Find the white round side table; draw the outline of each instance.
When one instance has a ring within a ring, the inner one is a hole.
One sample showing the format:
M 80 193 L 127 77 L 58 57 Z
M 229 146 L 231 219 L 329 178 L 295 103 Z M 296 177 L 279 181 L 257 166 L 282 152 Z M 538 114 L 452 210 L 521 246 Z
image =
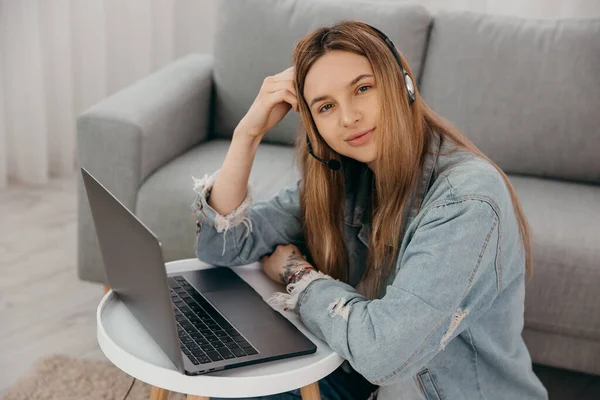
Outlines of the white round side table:
M 308 331 L 295 313 L 275 309 L 289 320 L 317 346 L 316 353 L 225 370 L 212 372 L 204 375 L 188 376 L 180 373 L 135 318 L 113 292 L 109 291 L 103 298 L 97 309 L 97 338 L 102 351 L 113 364 L 126 373 L 153 386 L 152 399 L 167 399 L 169 391 L 188 394 L 188 400 L 208 399 L 212 396 L 233 398 L 261 396 L 285 392 L 301 387 L 303 399 L 320 399 L 317 381 L 333 372 L 344 360 L 330 349 L 327 344 Z M 267 277 L 259 262 L 230 268 L 235 272 L 259 293 L 265 301 L 272 293 L 285 291 L 284 286 L 276 283 Z M 215 268 L 196 259 L 186 259 L 166 263 L 167 274 L 199 269 Z

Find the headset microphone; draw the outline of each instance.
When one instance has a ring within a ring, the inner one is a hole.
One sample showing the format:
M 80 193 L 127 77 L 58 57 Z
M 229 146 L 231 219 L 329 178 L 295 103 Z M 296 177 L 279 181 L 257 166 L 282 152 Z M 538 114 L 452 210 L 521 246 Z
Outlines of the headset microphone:
M 323 163 L 328 166 L 331 170 L 336 171 L 340 169 L 341 168 L 341 164 L 338 160 L 332 159 L 328 161 L 323 160 L 325 159 L 320 158 L 313 153 L 312 146 L 309 140 L 308 134 L 307 133 L 306 140 L 307 138 L 308 153 L 312 156 L 317 160 Z

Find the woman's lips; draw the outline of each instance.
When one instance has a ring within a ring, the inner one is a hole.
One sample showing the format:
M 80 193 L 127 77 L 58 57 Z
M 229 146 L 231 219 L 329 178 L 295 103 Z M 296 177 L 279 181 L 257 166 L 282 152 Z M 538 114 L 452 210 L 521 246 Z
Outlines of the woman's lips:
M 359 146 L 364 144 L 369 140 L 372 135 L 375 128 L 366 133 L 352 140 L 346 142 L 352 146 Z

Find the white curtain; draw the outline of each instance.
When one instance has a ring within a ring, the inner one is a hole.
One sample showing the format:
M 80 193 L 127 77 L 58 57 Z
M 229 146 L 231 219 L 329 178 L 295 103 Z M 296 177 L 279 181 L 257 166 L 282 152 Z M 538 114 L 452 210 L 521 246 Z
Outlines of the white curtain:
M 218 2 L 231 0 L 0 0 L 0 189 L 11 183 L 42 185 L 52 177 L 73 175 L 76 165 L 76 145 L 75 118 L 92 105 L 170 62 L 191 52 L 212 52 L 214 24 Z M 532 17 L 600 17 L 600 0 L 454 0 L 419 0 L 433 12 L 440 9 L 459 9 L 498 14 Z
M 95 103 L 174 60 L 192 52 L 212 52 L 214 24 L 218 0 L 0 0 L 0 189 L 14 183 L 29 185 L 43 185 L 51 178 L 72 175 L 76 166 L 76 143 L 75 118 Z

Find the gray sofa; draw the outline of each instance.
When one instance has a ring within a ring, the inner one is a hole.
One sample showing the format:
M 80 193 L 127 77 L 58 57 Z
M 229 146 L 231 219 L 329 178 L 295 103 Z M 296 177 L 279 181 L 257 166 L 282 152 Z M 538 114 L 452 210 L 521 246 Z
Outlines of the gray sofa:
M 233 130 L 249 108 L 265 78 L 289 67 L 294 43 L 311 29 L 343 19 L 360 19 L 383 30 L 403 52 L 417 77 L 421 95 L 438 113 L 450 120 L 508 173 L 520 199 L 533 230 L 535 278 L 527 284 L 524 338 L 536 363 L 600 375 L 600 20 L 529 20 L 461 12 L 441 12 L 434 15 L 421 6 L 406 3 L 378 2 L 263 0 L 221 1 L 213 54 L 190 54 L 98 103 L 77 118 L 78 162 L 101 180 L 114 194 L 157 234 L 163 244 L 166 261 L 194 257 L 195 219 L 190 209 L 194 197 L 192 176 L 200 177 L 219 168 L 225 156 Z M 300 118 L 292 111 L 263 138 L 251 175 L 256 200 L 266 199 L 280 189 L 295 182 L 298 176 L 291 144 Z M 104 283 L 102 262 L 89 209 L 80 176 L 79 188 L 78 267 L 80 279 Z

